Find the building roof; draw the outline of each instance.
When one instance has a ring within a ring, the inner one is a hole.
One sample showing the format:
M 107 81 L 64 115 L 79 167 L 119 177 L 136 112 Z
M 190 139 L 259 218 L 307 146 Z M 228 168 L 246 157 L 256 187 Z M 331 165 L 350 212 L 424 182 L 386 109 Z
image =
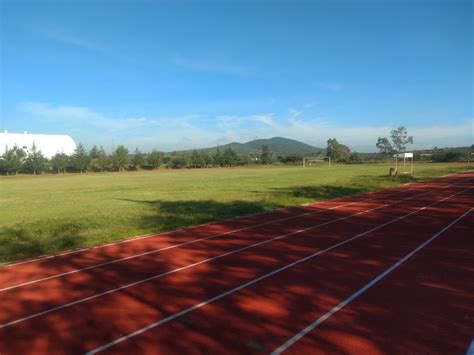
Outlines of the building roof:
M 50 158 L 58 153 L 72 154 L 76 148 L 76 145 L 74 141 L 70 136 L 66 135 L 31 134 L 26 132 L 22 133 L 12 133 L 5 131 L 0 133 L 0 155 L 4 154 L 6 150 L 10 149 L 16 146 L 23 149 L 27 152 L 31 150 L 34 144 L 38 150 L 40 150 L 45 157 Z

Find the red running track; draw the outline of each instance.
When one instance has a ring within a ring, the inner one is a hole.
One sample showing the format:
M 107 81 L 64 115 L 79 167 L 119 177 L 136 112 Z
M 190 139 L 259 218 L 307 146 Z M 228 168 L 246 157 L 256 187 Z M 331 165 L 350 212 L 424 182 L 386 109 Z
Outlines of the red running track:
M 224 221 L 79 251 L 74 251 L 14 264 L 0 270 L 0 353 L 82 353 L 89 352 L 138 353 L 256 353 L 269 352 L 310 353 L 465 353 L 474 335 L 474 304 L 473 297 L 474 245 L 470 230 L 473 220 L 474 173 L 468 172 L 399 188 Z

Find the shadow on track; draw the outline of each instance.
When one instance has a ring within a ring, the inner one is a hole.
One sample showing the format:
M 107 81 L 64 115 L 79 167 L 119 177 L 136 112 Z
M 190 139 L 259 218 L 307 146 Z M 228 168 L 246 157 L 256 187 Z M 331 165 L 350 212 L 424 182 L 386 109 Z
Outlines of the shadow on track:
M 188 353 L 190 349 L 197 353 L 221 352 L 262 353 L 254 345 L 261 345 L 268 350 L 273 350 L 267 334 L 286 339 L 312 319 L 311 313 L 323 312 L 365 282 L 374 277 L 374 268 L 386 269 L 382 262 L 389 264 L 411 249 L 414 228 L 434 224 L 435 228 L 446 212 L 457 214 L 455 202 L 450 202 L 445 208 L 424 213 L 425 221 L 420 217 L 392 226 L 386 235 L 360 239 L 360 247 L 339 248 L 321 257 L 293 268 L 289 272 L 232 295 L 201 310 L 171 321 L 156 331 L 151 331 L 130 341 L 134 353 L 157 348 L 163 352 Z M 121 336 L 126 332 L 163 318 L 273 270 L 367 229 L 373 224 L 375 215 L 364 214 L 353 219 L 351 225 L 342 223 L 309 231 L 192 268 L 105 296 L 96 301 L 86 303 L 22 324 L 21 328 L 12 327 L 0 330 L 0 336 L 10 348 L 24 353 L 49 349 L 78 354 Z M 353 344 L 365 344 L 364 350 L 393 350 L 406 339 L 384 336 L 363 324 L 366 317 L 380 328 L 396 320 L 405 305 L 399 301 L 393 306 L 398 297 L 409 296 L 406 302 L 413 301 L 413 289 L 426 285 L 436 290 L 438 301 L 431 302 L 431 308 L 423 308 L 430 299 L 429 292 L 414 300 L 416 307 L 408 309 L 420 319 L 416 328 L 406 327 L 423 335 L 429 334 L 431 325 L 447 323 L 437 317 L 436 306 L 442 302 L 449 302 L 449 310 L 456 313 L 472 314 L 470 278 L 474 248 L 463 248 L 455 242 L 438 246 L 440 255 L 449 254 L 450 258 L 438 258 L 433 248 L 425 261 L 408 265 L 404 276 L 392 284 L 390 292 L 381 292 L 380 302 L 361 302 L 360 307 L 345 316 L 342 323 L 329 323 L 324 336 L 317 334 L 306 338 L 311 349 L 321 348 L 331 353 L 345 354 L 352 352 L 339 339 L 354 339 Z M 262 228 L 252 233 L 243 233 L 240 239 L 228 237 L 185 246 L 151 256 L 133 259 L 125 263 L 81 272 L 81 282 L 75 283 L 65 277 L 57 287 L 57 294 L 77 299 L 86 292 L 94 294 L 168 270 L 226 252 L 249 243 L 245 238 L 259 240 L 297 230 L 302 226 L 316 224 L 321 215 L 312 215 L 291 223 L 283 223 L 276 229 Z M 161 213 L 166 212 L 169 216 L 152 216 L 150 221 L 166 222 L 170 219 L 183 218 L 188 214 L 201 218 L 218 215 L 224 208 L 229 215 L 254 208 L 253 212 L 259 212 L 263 205 L 240 202 L 223 204 L 215 201 L 130 201 L 136 203 L 146 203 Z M 43 290 L 40 283 L 31 287 L 31 300 L 24 299 L 15 309 L 33 313 L 52 306 L 54 300 L 34 298 Z M 465 334 L 473 324 L 470 317 L 463 322 L 450 324 L 451 331 Z M 328 221 L 346 216 L 352 212 L 340 210 L 327 212 Z M 415 337 L 414 344 L 421 353 L 429 352 L 424 339 Z M 3 311 L 13 313 L 15 300 L 11 297 L 6 299 Z M 446 273 L 445 278 L 433 282 L 439 273 L 429 274 L 434 266 Z M 81 268 L 82 255 L 77 255 L 69 261 Z M 391 213 L 404 214 L 404 205 L 391 208 Z M 460 226 L 456 233 L 467 236 L 470 228 Z M 448 339 L 448 345 L 457 350 L 458 343 Z M 457 203 L 469 204 L 468 195 Z M 396 295 L 388 301 L 389 307 L 383 303 L 392 295 Z

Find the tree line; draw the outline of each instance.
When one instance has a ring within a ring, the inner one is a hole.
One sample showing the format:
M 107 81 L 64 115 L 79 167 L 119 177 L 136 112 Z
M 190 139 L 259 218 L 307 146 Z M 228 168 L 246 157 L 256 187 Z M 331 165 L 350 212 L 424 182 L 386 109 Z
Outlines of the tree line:
M 165 154 L 155 149 L 148 153 L 142 153 L 138 148 L 132 153 L 121 144 L 109 154 L 103 148 L 94 145 L 88 152 L 83 145 L 79 144 L 72 155 L 59 153 L 48 160 L 34 144 L 27 154 L 23 149 L 15 146 L 7 150 L 0 158 L 0 174 L 10 175 L 19 173 L 38 174 L 45 172 L 52 173 L 81 172 L 94 172 L 152 170 L 162 167 L 174 169 L 189 168 L 228 167 L 257 164 L 266 165 L 271 164 L 302 165 L 303 155 L 275 155 L 266 144 L 257 152 L 246 154 L 239 154 L 230 147 L 223 149 L 217 148 L 215 152 L 209 152 L 205 150 L 194 150 L 190 155 L 176 152 Z M 321 157 L 329 157 L 333 163 L 356 164 L 391 159 L 393 154 L 405 152 L 408 144 L 413 144 L 413 137 L 408 135 L 407 129 L 402 126 L 390 132 L 390 140 L 386 137 L 379 137 L 376 143 L 379 153 L 364 153 L 352 152 L 348 146 L 339 142 L 335 137 L 328 140 L 326 150 L 321 153 Z M 434 149 L 429 151 L 421 151 L 415 152 L 415 160 L 424 160 L 438 162 L 469 161 L 472 157 L 474 145 L 470 147 Z
M 103 148 L 94 145 L 88 152 L 83 145 L 79 144 L 72 155 L 58 153 L 48 160 L 34 144 L 27 154 L 23 149 L 15 146 L 7 150 L 0 158 L 0 174 L 13 175 L 18 173 L 39 174 L 46 172 L 50 173 L 83 172 L 95 172 L 153 170 L 163 167 L 173 169 L 188 168 L 227 167 L 254 164 L 270 164 L 283 158 L 274 156 L 266 144 L 262 146 L 260 152 L 246 155 L 239 154 L 229 147 L 225 149 L 218 149 L 213 153 L 195 150 L 190 154 L 180 154 L 175 152 L 168 154 L 163 153 L 155 149 L 148 153 L 142 153 L 138 148 L 132 153 L 121 144 L 109 155 Z

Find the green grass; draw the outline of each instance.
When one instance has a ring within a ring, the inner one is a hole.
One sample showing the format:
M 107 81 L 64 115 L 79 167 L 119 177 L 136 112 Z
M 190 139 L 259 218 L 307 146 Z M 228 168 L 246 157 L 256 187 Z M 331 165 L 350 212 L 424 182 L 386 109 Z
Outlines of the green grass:
M 325 167 L 310 168 L 290 167 L 261 167 L 226 169 L 162 170 L 154 172 L 92 174 L 77 175 L 0 177 L 0 265 L 20 259 L 73 248 L 85 247 L 147 233 L 164 231 L 245 214 L 267 211 L 281 207 L 297 205 L 311 201 L 329 199 L 398 185 L 410 181 L 466 170 L 467 165 L 445 164 L 416 164 L 414 177 L 387 178 L 388 165 L 363 165 L 340 165 L 329 169 Z

